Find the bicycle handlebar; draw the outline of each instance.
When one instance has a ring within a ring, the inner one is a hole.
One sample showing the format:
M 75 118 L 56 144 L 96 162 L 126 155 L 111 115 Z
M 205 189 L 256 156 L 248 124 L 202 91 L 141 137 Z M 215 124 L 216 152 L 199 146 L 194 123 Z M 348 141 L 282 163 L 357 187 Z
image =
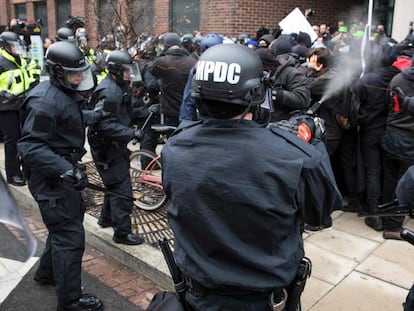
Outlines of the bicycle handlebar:
M 148 125 L 154 114 L 154 112 L 150 111 L 142 126 L 137 130 L 140 130 L 141 134 L 141 137 L 134 137 L 132 141 L 132 144 L 135 145 L 140 142 L 141 138 L 142 140 L 142 136 L 144 132 L 144 131 Z
M 360 217 L 368 217 L 391 216 L 401 216 L 406 215 L 412 217 L 410 218 L 414 218 L 414 206 L 412 205 L 405 205 L 399 204 L 398 200 L 396 199 L 390 202 L 378 205 L 375 211 L 362 211 L 357 215 Z

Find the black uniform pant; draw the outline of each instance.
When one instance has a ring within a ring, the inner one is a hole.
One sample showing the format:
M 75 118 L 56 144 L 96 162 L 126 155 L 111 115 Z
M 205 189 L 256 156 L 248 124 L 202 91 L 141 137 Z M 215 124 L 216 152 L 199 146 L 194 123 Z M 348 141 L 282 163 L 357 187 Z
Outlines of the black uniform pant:
M 0 131 L 3 135 L 4 142 L 5 156 L 5 167 L 7 178 L 18 175 L 21 175 L 20 166 L 17 153 L 17 142 L 21 135 L 19 111 L 0 111 Z
M 114 231 L 114 235 L 119 237 L 124 236 L 131 233 L 131 222 L 130 215 L 132 211 L 132 202 L 123 198 L 113 195 L 105 194 L 104 201 L 101 211 L 100 219 L 107 220 L 111 220 Z M 106 186 L 108 190 L 126 195 L 132 197 L 132 190 L 130 177 L 131 176 L 127 175 L 124 180 L 119 183 Z
M 80 192 L 70 188 L 67 185 L 63 187 L 55 187 L 52 191 L 36 193 L 36 197 L 43 220 L 49 232 L 47 239 L 45 248 L 41 256 L 39 265 L 36 275 L 41 278 L 54 279 L 59 308 L 65 310 L 65 308 L 77 301 L 82 294 L 81 287 L 81 266 L 85 243 L 85 237 L 84 228 L 82 223 L 85 210 L 82 205 Z

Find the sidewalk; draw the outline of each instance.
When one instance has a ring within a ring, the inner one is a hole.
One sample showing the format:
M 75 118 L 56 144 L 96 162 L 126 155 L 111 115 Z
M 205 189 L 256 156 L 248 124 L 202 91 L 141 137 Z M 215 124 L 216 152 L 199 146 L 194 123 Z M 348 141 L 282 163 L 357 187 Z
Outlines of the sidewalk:
M 363 219 L 354 214 L 337 211 L 333 215 L 333 230 L 304 235 L 306 255 L 313 261 L 313 270 L 302 297 L 302 306 L 304 311 L 352 311 L 356 310 L 395 311 L 402 310 L 402 304 L 414 279 L 414 246 L 402 241 L 384 240 L 381 232 L 376 232 L 365 225 Z M 85 227 L 87 231 L 87 241 L 96 255 L 86 252 L 83 264 L 86 270 L 111 285 L 115 289 L 124 294 L 139 307 L 145 308 L 154 293 L 160 288 L 173 288 L 166 265 L 159 250 L 147 244 L 136 246 L 126 246 L 112 243 L 112 228 L 101 229 L 96 223 L 96 218 L 87 214 L 85 218 Z M 11 187 L 17 199 L 34 214 L 38 210 L 26 187 Z M 36 237 L 46 233 L 38 224 L 32 224 L 28 218 L 29 223 Z M 4 152 L 0 144 L 0 168 L 4 168 Z M 414 220 L 409 219 L 404 226 L 414 230 Z

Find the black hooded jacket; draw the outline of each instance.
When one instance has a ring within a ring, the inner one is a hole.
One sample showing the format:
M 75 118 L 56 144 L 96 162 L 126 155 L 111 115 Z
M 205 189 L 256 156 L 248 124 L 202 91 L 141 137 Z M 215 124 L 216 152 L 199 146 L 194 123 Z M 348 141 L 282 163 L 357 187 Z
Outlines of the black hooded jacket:
M 179 116 L 180 106 L 182 101 L 184 89 L 186 84 L 189 72 L 196 62 L 194 58 L 189 56 L 188 52 L 181 48 L 173 46 L 167 51 L 165 56 L 158 57 L 154 62 L 151 72 L 160 82 L 161 94 L 160 98 L 161 112 L 168 115 L 175 116 Z
M 290 113 L 296 110 L 302 110 L 306 109 L 310 106 L 311 100 L 309 86 L 309 82 L 306 76 L 301 71 L 296 68 L 296 61 L 294 57 L 288 54 L 283 54 L 276 57 L 277 66 L 277 70 L 271 78 L 272 87 L 274 96 L 273 100 L 274 110 L 272 113 L 272 122 L 284 119 L 288 119 Z
M 387 118 L 390 100 L 390 96 L 389 95 L 390 91 L 388 87 L 390 82 L 394 76 L 400 72 L 397 68 L 391 65 L 392 66 L 383 66 L 374 68 L 374 70 L 366 75 L 356 83 L 356 91 L 358 94 L 361 102 L 360 111 L 362 118 L 360 122 L 361 130 L 365 130 L 385 127 Z
M 399 111 L 395 111 L 394 109 L 390 109 L 387 120 L 387 128 L 391 131 L 395 132 L 404 137 L 410 139 L 414 142 L 414 117 L 408 110 L 404 109 L 400 109 Z M 403 70 L 400 74 L 396 75 L 392 80 L 390 84 L 390 90 L 398 86 L 404 91 L 407 96 L 414 96 L 414 68 L 413 66 Z

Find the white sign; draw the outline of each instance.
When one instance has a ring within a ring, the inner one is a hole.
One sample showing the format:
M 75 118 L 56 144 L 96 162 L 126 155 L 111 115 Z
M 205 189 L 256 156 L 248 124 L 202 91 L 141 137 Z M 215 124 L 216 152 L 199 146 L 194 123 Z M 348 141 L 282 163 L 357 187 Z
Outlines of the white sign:
M 283 31 L 282 34 L 289 34 L 294 33 L 305 32 L 309 34 L 312 42 L 313 42 L 317 39 L 317 35 L 308 21 L 304 15 L 299 8 L 296 8 L 288 14 L 284 19 L 279 22 L 279 25 Z
M 42 39 L 40 35 L 32 35 L 30 36 L 31 42 L 31 49 L 30 54 L 31 52 L 31 57 L 36 60 L 39 66 L 43 69 L 44 61 L 44 56 L 43 43 Z

